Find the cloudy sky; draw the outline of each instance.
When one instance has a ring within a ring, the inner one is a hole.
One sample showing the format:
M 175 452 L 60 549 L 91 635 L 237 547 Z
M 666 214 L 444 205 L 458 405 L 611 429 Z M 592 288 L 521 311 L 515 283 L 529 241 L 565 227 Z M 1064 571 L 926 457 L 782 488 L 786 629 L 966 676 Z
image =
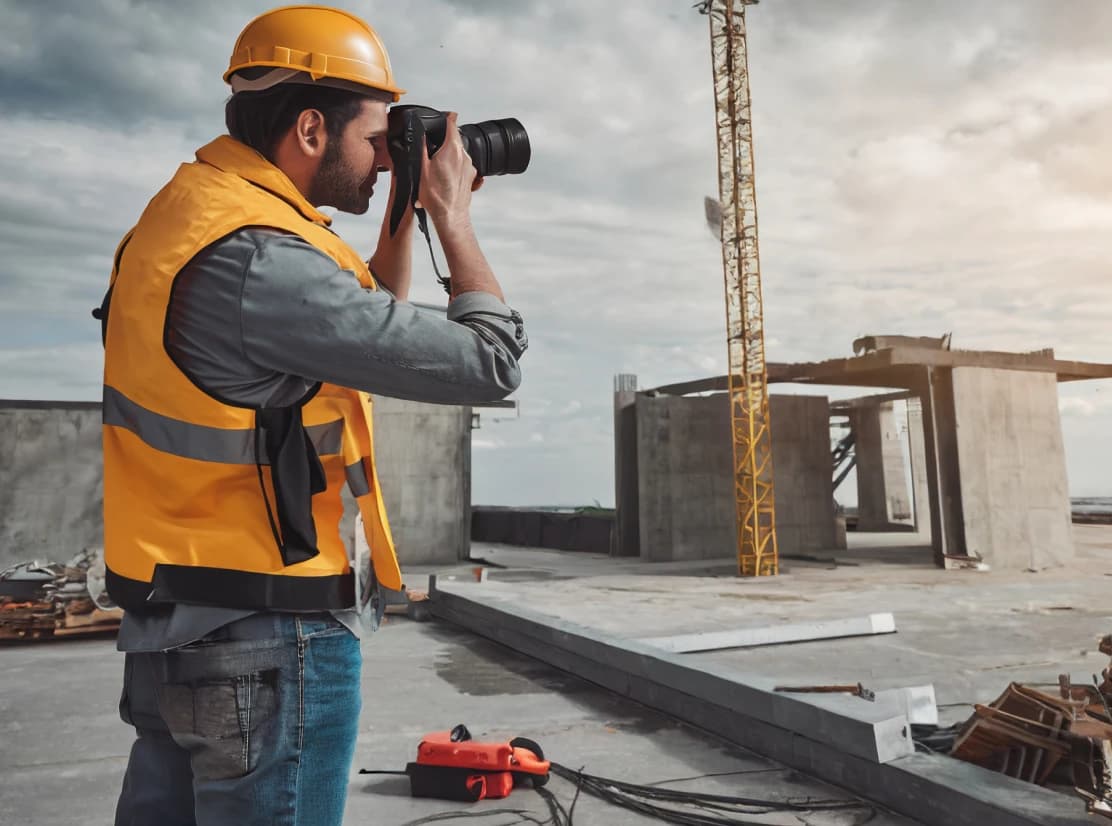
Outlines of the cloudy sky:
M 848 356 L 852 339 L 868 332 L 953 336 L 958 347 L 1025 350 L 1053 346 L 1062 357 L 1112 362 L 1112 49 L 1112 4 L 1102 0 L 937 0 L 767 0 L 748 12 L 769 359 L 778 362 Z M 518 418 L 499 421 L 487 413 L 475 438 L 475 501 L 496 504 L 612 504 L 611 391 L 613 374 L 632 371 L 646 387 L 726 371 L 720 252 L 704 223 L 701 199 L 717 190 L 707 23 L 686 0 L 653 0 L 608 4 L 587 0 L 351 0 L 345 7 L 367 18 L 385 40 L 407 101 L 459 110 L 464 121 L 516 115 L 531 133 L 534 159 L 527 175 L 490 180 L 476 199 L 475 220 L 487 255 L 531 332 Z M 0 398 L 96 399 L 102 362 L 98 326 L 88 315 L 104 290 L 114 245 L 177 166 L 222 129 L 223 71 L 238 30 L 272 0 L 0 0 L 0 362 Z M 1063 388 L 1061 405 L 1074 495 L 1112 495 L 1112 382 Z M 382 211 L 337 217 L 337 229 L 356 247 L 371 253 Z M 414 299 L 442 301 L 426 258 L 417 250 Z

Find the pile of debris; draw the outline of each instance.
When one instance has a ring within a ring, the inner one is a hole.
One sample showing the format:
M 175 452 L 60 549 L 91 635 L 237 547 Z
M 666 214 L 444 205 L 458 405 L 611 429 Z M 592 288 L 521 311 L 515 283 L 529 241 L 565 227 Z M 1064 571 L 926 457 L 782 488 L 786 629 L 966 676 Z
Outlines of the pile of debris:
M 103 556 L 95 549 L 86 549 L 65 564 L 34 561 L 21 563 L 0 572 L 0 640 L 30 640 L 113 631 L 117 629 L 124 612 L 111 603 L 104 591 Z
M 1094 685 L 1073 685 L 1068 675 L 1059 676 L 1058 692 L 1050 693 L 1031 686 L 1014 683 L 995 701 L 987 706 L 977 705 L 973 715 L 962 727 L 951 752 L 952 756 L 1024 781 L 1046 786 L 1072 788 L 1086 800 L 1090 812 L 1112 817 L 1112 672 L 1111 667 L 1103 672 L 1103 683 L 1094 678 Z M 1100 650 L 1112 657 L 1112 634 L 1101 640 Z

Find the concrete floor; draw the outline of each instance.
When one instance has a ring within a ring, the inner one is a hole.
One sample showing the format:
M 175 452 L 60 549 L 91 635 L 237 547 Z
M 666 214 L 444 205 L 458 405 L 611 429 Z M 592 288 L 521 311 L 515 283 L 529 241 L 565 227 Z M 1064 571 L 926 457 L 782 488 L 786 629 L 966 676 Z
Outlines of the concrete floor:
M 539 741 L 550 757 L 573 767 L 642 783 L 675 780 L 676 787 L 773 799 L 850 799 L 846 793 L 802 776 L 595 687 L 448 626 L 395 619 L 364 644 L 364 708 L 354 768 L 399 769 L 412 757 L 422 734 L 466 721 L 476 738 L 528 736 Z M 86 639 L 0 647 L 0 824 L 67 826 L 77 823 L 110 823 L 132 736 L 116 715 L 122 659 L 111 639 Z M 462 809 L 460 804 L 411 800 L 405 778 L 362 778 L 353 771 L 345 823 L 398 826 L 429 814 Z M 575 810 L 576 826 L 617 826 L 658 822 L 582 797 Z M 853 826 L 863 822 L 867 811 L 751 817 L 754 823 Z M 478 803 L 473 809 L 524 808 L 547 816 L 537 795 L 523 789 L 507 800 Z M 878 826 L 904 826 L 912 821 L 882 812 L 869 822 Z M 567 804 L 575 791 L 570 785 L 554 778 L 549 787 Z M 498 826 L 521 822 L 517 816 L 494 815 L 481 821 Z
M 1112 607 L 1107 598 L 1112 572 L 1112 526 L 1077 526 L 1078 559 L 1071 568 L 1037 573 L 938 571 L 923 540 L 910 535 L 850 535 L 852 550 L 784 561 L 782 577 L 760 581 L 736 579 L 730 561 L 656 564 L 597 556 L 476 544 L 472 554 L 495 564 L 484 587 L 540 611 L 623 636 L 638 637 L 893 612 L 899 631 L 895 635 L 806 643 L 694 655 L 746 667 L 755 672 L 798 683 L 864 683 L 871 688 L 934 682 L 945 721 L 965 719 L 971 703 L 992 700 L 1013 680 L 1053 683 L 1063 671 L 1084 682 L 1109 664 L 1096 649 L 1097 638 L 1112 630 Z M 401 768 L 411 758 L 421 734 L 465 721 L 477 737 L 529 736 L 541 742 L 549 756 L 571 766 L 640 782 L 719 775 L 678 784 L 717 793 L 777 798 L 846 798 L 844 794 L 595 687 L 453 628 L 395 619 L 365 644 L 364 705 L 355 768 Z M 48 825 L 109 822 L 132 735 L 115 715 L 122 659 L 111 640 L 77 640 L 0 648 L 0 823 Z M 405 778 L 368 778 L 352 774 L 347 823 L 397 825 L 459 805 L 409 799 Z M 576 825 L 616 826 L 656 822 L 582 798 L 576 809 Z M 845 826 L 861 822 L 861 814 L 754 817 L 755 822 Z M 524 807 L 541 813 L 540 801 L 528 791 L 479 808 Z M 885 826 L 911 822 L 882 812 L 872 823 Z M 550 787 L 567 803 L 573 788 L 556 779 Z M 471 567 L 458 567 L 441 575 L 471 578 Z M 411 585 L 420 585 L 425 568 L 410 572 Z M 516 818 L 493 816 L 483 821 L 498 826 Z

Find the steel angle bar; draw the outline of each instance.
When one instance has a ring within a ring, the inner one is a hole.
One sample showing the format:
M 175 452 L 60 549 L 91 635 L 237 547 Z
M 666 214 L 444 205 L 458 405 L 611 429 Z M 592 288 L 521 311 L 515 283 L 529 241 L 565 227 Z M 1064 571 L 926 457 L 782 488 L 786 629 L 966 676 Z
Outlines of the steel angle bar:
M 641 639 L 642 643 L 674 653 L 689 653 L 840 638 L 896 633 L 895 619 L 889 612 L 858 617 L 771 626 L 715 631 Z

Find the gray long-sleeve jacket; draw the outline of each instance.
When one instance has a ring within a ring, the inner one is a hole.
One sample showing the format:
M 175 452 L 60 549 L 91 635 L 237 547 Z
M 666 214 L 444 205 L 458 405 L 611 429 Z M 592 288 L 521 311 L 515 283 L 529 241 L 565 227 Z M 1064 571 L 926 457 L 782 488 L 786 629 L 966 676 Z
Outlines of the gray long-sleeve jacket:
M 449 302 L 447 318 L 394 299 L 390 292 L 364 290 L 350 272 L 339 269 L 333 260 L 298 237 L 267 227 L 247 227 L 207 247 L 191 261 L 175 280 L 168 316 L 167 348 L 174 361 L 201 389 L 227 401 L 261 408 L 296 404 L 317 382 L 324 381 L 376 394 L 429 403 L 468 404 L 502 399 L 517 388 L 521 378 L 518 362 L 528 344 L 521 316 L 489 293 L 466 293 Z M 166 616 L 149 617 L 127 614 L 120 630 L 117 647 L 125 652 L 167 650 L 190 642 L 252 612 L 179 604 Z M 354 612 L 337 612 L 337 617 L 357 635 L 360 629 Z

